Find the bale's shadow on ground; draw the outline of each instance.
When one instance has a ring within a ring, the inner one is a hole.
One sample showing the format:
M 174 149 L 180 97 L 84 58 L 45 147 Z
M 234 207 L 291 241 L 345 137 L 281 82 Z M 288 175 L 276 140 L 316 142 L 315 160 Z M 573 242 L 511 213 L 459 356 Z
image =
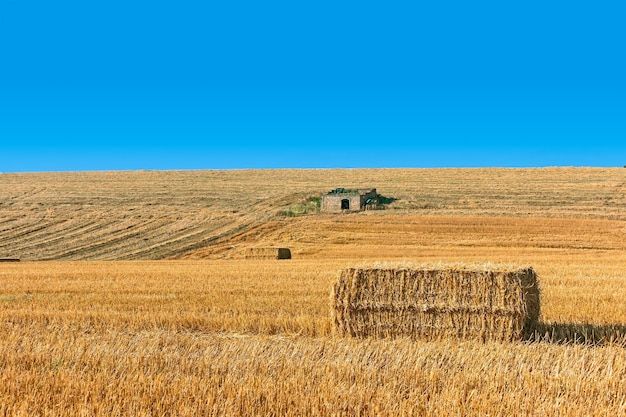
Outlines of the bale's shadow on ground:
M 560 344 L 585 345 L 595 346 L 616 345 L 626 348 L 626 325 L 605 325 L 561 323 L 540 323 L 536 324 L 526 338 L 527 341 L 534 342 Z

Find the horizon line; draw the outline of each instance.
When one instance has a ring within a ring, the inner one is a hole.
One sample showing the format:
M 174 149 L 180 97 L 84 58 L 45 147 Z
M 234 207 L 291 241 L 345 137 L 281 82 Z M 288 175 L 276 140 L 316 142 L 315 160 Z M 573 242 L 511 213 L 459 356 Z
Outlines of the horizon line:
M 283 171 L 292 170 L 309 171 L 332 170 L 434 170 L 442 169 L 441 170 L 457 169 L 462 170 L 487 169 L 509 169 L 511 170 L 536 169 L 621 169 L 626 168 L 626 166 L 606 165 L 548 165 L 526 166 L 501 166 L 492 165 L 488 166 L 450 166 L 424 167 L 408 166 L 386 167 L 369 167 L 365 166 L 351 167 L 262 167 L 210 168 L 166 168 L 162 169 L 154 168 L 103 169 L 70 170 L 39 170 L 17 171 L 0 171 L 0 175 L 9 174 L 48 174 L 71 173 L 138 172 L 182 172 L 205 171 L 217 171 L 221 172 L 228 171 Z

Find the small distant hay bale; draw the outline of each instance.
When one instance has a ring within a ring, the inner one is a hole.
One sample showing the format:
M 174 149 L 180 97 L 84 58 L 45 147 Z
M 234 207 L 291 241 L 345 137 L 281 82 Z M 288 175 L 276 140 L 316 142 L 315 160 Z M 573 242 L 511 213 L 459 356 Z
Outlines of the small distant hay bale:
M 520 340 L 531 332 L 540 316 L 538 279 L 532 268 L 501 265 L 426 264 L 422 265 L 400 264 L 348 268 L 341 271 L 331 293 L 331 318 L 334 332 L 341 336 L 366 337 L 410 337 L 416 339 L 434 340 L 449 338 L 489 341 L 507 341 Z
M 20 262 L 20 259 L 18 258 L 0 258 L 0 262 Z
M 260 247 L 245 248 L 243 255 L 244 259 L 291 259 L 291 252 L 289 248 L 282 248 Z

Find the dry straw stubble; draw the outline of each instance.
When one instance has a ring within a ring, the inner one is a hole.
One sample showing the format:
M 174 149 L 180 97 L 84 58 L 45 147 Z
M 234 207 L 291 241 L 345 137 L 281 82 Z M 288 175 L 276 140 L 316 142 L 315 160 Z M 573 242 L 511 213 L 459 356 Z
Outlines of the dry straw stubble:
M 539 317 L 539 291 L 536 274 L 532 268 L 489 264 L 474 265 L 456 264 L 433 264 L 413 265 L 404 263 L 354 267 L 343 269 L 331 292 L 331 319 L 334 330 L 338 335 L 360 337 L 409 337 L 430 340 L 445 338 L 503 341 L 519 340 L 531 332 Z

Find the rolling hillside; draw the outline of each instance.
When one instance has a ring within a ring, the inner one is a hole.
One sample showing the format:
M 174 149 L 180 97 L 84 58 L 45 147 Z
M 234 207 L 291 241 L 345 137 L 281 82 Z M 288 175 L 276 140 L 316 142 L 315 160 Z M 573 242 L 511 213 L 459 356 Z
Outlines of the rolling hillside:
M 484 230 L 498 230 L 495 245 L 506 245 L 506 240 L 522 238 L 516 230 L 537 228 L 548 223 L 522 219 L 549 219 L 559 225 L 565 240 L 575 247 L 623 247 L 626 216 L 626 169 L 547 168 L 543 169 L 389 169 L 313 170 L 167 171 L 0 174 L 0 257 L 15 257 L 25 260 L 144 260 L 174 258 L 233 258 L 241 247 L 265 244 L 291 246 L 300 257 L 325 250 L 338 256 L 350 256 L 349 250 L 342 253 L 342 240 L 371 247 L 397 245 L 393 236 L 407 231 L 402 240 L 406 250 L 416 247 L 432 228 L 447 229 L 450 233 L 448 241 L 437 231 L 436 244 L 463 245 L 462 240 L 492 239 L 483 235 Z M 282 213 L 292 210 L 305 201 L 338 186 L 345 187 L 374 186 L 382 195 L 398 198 L 386 211 L 343 216 L 313 214 L 301 217 L 285 217 Z M 566 237 L 596 227 L 606 231 L 603 242 L 586 242 L 584 237 Z M 528 244 L 551 245 L 543 236 L 539 241 L 528 240 Z M 472 235 L 471 227 L 481 233 Z

